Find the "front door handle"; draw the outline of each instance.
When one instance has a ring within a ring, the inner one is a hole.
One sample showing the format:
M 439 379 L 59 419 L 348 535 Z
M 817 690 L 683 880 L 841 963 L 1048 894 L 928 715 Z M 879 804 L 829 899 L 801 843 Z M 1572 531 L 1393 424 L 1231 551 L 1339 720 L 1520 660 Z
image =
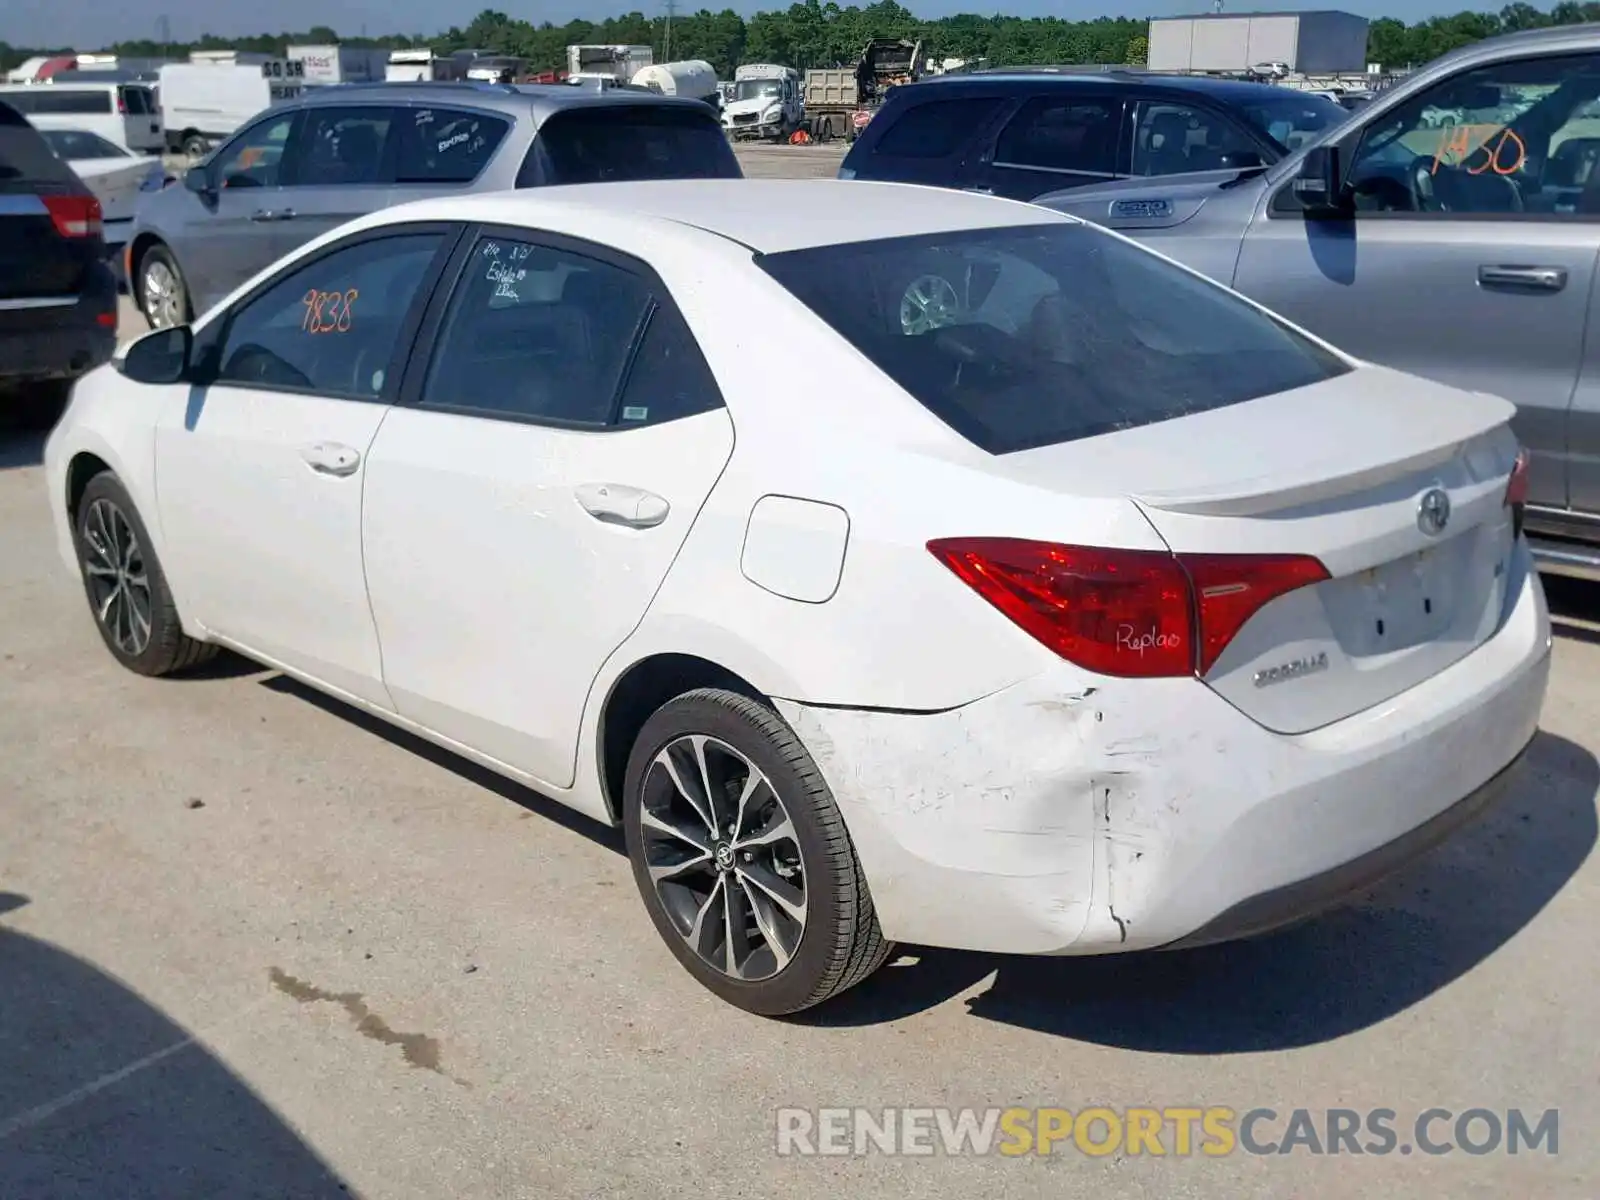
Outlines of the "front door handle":
M 318 442 L 301 448 L 301 457 L 317 473 L 339 477 L 350 476 L 360 467 L 361 455 L 355 449 L 341 444 L 329 442 Z
M 671 507 L 666 499 L 654 493 L 627 485 L 607 483 L 590 483 L 577 486 L 575 492 L 578 502 L 590 515 L 603 522 L 641 529 L 659 526 L 667 517 Z
M 1483 265 L 1478 268 L 1477 276 L 1480 286 L 1513 288 L 1523 290 L 1558 292 L 1566 286 L 1568 275 L 1564 268 L 1542 266 Z

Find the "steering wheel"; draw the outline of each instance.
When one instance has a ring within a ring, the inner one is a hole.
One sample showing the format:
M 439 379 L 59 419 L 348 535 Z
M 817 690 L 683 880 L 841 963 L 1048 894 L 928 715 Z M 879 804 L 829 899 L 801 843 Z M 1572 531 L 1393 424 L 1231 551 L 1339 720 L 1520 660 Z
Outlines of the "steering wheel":
M 927 273 L 915 279 L 905 289 L 900 305 L 900 322 L 903 333 L 909 336 L 920 335 L 955 323 L 960 318 L 961 302 L 954 285 L 942 276 Z
M 1419 155 L 1413 159 L 1406 175 L 1411 197 L 1412 211 L 1421 212 L 1435 212 L 1444 211 L 1444 205 L 1436 195 L 1433 181 L 1438 162 L 1435 155 Z

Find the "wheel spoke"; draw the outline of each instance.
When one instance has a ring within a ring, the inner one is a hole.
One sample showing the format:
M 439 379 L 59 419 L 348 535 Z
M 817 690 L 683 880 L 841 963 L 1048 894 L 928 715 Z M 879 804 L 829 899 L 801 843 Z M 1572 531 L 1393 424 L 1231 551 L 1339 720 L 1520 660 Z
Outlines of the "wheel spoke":
M 748 772 L 745 783 L 737 802 L 735 818 L 732 831 L 728 838 L 737 847 L 741 845 L 740 841 L 749 809 L 750 801 L 757 791 L 767 782 L 764 776 L 752 765 L 747 762 Z
M 741 877 L 738 882 L 763 939 L 774 957 L 776 969 L 781 971 L 792 958 L 793 949 L 785 944 L 778 930 L 777 914 L 773 910 L 773 904 L 766 896 L 753 889 L 747 880 Z
M 644 807 L 641 811 L 641 824 L 647 829 L 673 837 L 693 847 L 700 855 L 709 858 L 712 852 L 710 844 L 704 839 L 672 822 L 666 816 Z
M 752 863 L 741 866 L 735 870 L 740 880 L 751 884 L 764 893 L 795 922 L 803 923 L 805 919 L 805 899 L 803 891 L 787 882 L 763 866 Z
M 780 809 L 772 822 L 764 829 L 748 836 L 736 843 L 736 849 L 745 850 L 761 847 L 770 847 L 784 841 L 796 841 L 796 835 L 787 814 Z
M 743 907 L 740 901 L 743 889 L 737 889 L 724 885 L 724 919 L 723 970 L 734 979 L 744 979 L 744 963 L 748 960 L 750 950 L 746 933 Z
M 711 960 L 710 948 L 706 944 L 707 936 L 719 933 L 719 920 L 726 920 L 721 910 L 725 910 L 726 876 L 719 874 L 712 888 L 698 909 L 686 939 L 701 957 Z
M 113 605 L 120 595 L 122 588 L 119 581 L 107 594 L 100 603 L 96 614 L 97 618 L 103 625 L 107 623 Z
M 712 865 L 714 859 L 710 853 L 699 853 L 676 863 L 651 864 L 648 869 L 652 882 L 658 885 L 665 882 L 673 882 L 688 874 L 707 871 Z
M 714 839 L 718 832 L 709 804 L 709 797 L 702 793 L 697 795 L 686 783 L 673 757 L 673 749 L 679 743 L 674 743 L 661 751 L 654 761 L 665 770 L 678 793 L 699 816 Z

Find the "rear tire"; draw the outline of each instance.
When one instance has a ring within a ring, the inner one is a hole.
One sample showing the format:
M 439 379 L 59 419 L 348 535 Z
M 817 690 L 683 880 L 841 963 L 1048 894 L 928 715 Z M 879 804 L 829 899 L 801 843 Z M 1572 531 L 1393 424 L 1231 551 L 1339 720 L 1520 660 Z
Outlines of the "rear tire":
M 134 279 L 130 281 L 136 302 L 151 329 L 167 328 L 187 323 L 194 318 L 185 278 L 172 253 L 165 245 L 157 243 L 145 250 L 136 267 Z
M 182 141 L 182 153 L 192 160 L 197 160 L 205 156 L 211 148 L 209 141 L 200 134 L 187 134 Z
M 758 1015 L 780 1016 L 813 1007 L 860 983 L 878 969 L 894 951 L 879 927 L 868 886 L 836 803 L 805 746 L 774 710 L 744 695 L 721 689 L 698 689 L 672 699 L 645 722 L 628 761 L 623 802 L 624 830 L 636 884 L 657 931 L 689 974 L 727 1002 Z M 733 915 L 717 898 L 732 895 Z M 703 808 L 709 791 L 710 821 Z
M 112 472 L 104 471 L 89 480 L 74 514 L 74 537 L 90 612 L 108 649 L 121 665 L 141 675 L 160 676 L 194 667 L 213 658 L 220 648 L 184 635 L 175 603 L 146 529 L 128 492 Z

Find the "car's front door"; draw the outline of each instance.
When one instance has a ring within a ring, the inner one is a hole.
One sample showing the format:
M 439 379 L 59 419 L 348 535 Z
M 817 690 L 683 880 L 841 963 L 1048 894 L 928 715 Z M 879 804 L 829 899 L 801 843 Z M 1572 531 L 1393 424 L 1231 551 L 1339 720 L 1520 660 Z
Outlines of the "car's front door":
M 404 109 L 378 106 L 308 106 L 286 157 L 283 175 L 284 191 L 278 226 L 286 253 L 355 218 L 388 206 L 392 201 L 395 159 L 390 144 Z
M 665 288 L 644 265 L 586 244 L 491 228 L 458 253 L 460 275 L 447 304 L 439 296 L 417 342 L 433 348 L 431 362 L 408 371 L 404 393 L 379 432 L 368 459 L 363 550 L 387 687 L 400 713 L 446 737 L 556 787 L 571 786 L 583 709 L 598 669 L 639 623 L 731 452 L 734 430 L 708 366 Z
M 189 287 L 192 305 L 197 316 L 285 253 L 281 216 L 286 191 L 281 185 L 281 168 L 299 114 L 290 111 L 262 120 L 239 134 L 195 171 L 202 172 L 209 191 L 189 196 L 189 207 L 173 247 Z
M 1015 111 L 980 155 L 966 186 L 1011 199 L 1029 201 L 1047 192 L 1113 180 L 1122 173 L 1121 157 L 1124 100 L 1115 95 L 1073 90 L 1031 97 Z
M 1531 452 L 1530 501 L 1564 507 L 1568 488 L 1566 425 L 1580 366 L 1600 244 L 1600 224 L 1583 211 L 1583 181 L 1572 178 L 1583 133 L 1569 118 L 1600 89 L 1600 55 L 1517 58 L 1463 71 L 1368 121 L 1341 145 L 1349 154 L 1345 178 L 1357 202 L 1352 219 L 1306 219 L 1288 178 L 1267 191 L 1244 240 L 1233 283 L 1237 289 L 1356 355 L 1472 390 L 1498 394 L 1518 404 L 1515 431 Z
M 158 424 L 156 443 L 157 496 L 169 573 L 188 616 L 231 643 L 360 699 L 388 707 L 362 563 L 361 520 L 367 453 L 389 407 L 422 301 L 453 230 L 433 225 L 359 235 L 289 269 L 198 334 L 198 384 L 177 396 Z

